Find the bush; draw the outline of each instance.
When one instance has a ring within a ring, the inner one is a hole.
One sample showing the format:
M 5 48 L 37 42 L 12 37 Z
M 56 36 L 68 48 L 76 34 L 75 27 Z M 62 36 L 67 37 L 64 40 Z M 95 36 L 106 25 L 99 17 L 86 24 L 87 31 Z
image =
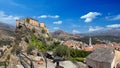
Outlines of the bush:
M 33 46 L 37 48 L 42 51 L 45 51 L 45 47 L 46 48 L 41 41 L 39 41 L 35 35 L 31 35 L 32 39 L 30 43 L 29 41 L 29 46 Z
M 0 46 L 5 45 L 9 45 L 13 42 L 10 40 L 0 40 Z
M 85 51 L 71 48 L 63 45 L 59 45 L 59 46 L 55 48 L 54 53 L 55 57 L 57 55 L 58 56 L 62 56 L 60 57 L 64 56 L 68 58 L 72 58 L 70 57 L 75 58 L 77 57 L 84 58 L 90 54 L 90 52 Z M 76 60 L 78 60 L 77 58 Z
M 25 39 L 25 42 L 29 43 L 29 41 L 27 37 L 25 37 L 24 41 Z
M 27 54 L 31 54 L 32 50 L 36 49 L 35 48 L 35 46 L 28 46 L 27 49 Z
M 35 33 L 35 28 L 36 27 L 32 28 L 32 32 Z
M 47 32 L 46 31 L 45 29 L 42 29 L 42 32 L 43 34 Z
M 26 22 L 29 23 L 30 19 L 28 18 L 26 18 Z
M 7 57 L 7 60 L 10 60 L 10 53 Z

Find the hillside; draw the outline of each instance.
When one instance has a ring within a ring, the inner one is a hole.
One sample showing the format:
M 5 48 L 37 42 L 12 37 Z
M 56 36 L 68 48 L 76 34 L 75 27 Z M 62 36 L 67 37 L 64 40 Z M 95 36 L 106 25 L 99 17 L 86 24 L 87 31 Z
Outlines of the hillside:
M 79 41 L 81 41 L 88 44 L 90 42 L 88 41 L 91 35 L 93 43 L 94 44 L 108 41 L 115 42 L 119 43 L 120 41 L 120 31 L 117 29 L 113 29 L 115 30 L 111 29 L 111 30 L 101 31 L 94 32 L 83 34 L 70 34 L 61 30 L 56 31 L 52 33 L 52 35 L 54 38 L 66 40 L 71 39 Z
M 47 30 L 45 26 L 44 25 L 46 24 L 42 23 L 42 26 L 40 22 L 40 26 L 38 25 L 39 23 L 35 20 L 31 18 L 24 18 L 26 19 L 19 20 L 18 19 L 16 23 L 17 25 L 15 31 L 15 41 L 16 47 L 15 45 L 13 51 L 15 52 L 17 48 L 20 49 L 20 47 L 22 51 L 28 51 L 26 50 L 30 48 L 28 47 L 32 47 L 32 49 L 36 48 L 37 49 L 41 49 L 39 50 L 44 51 L 48 44 L 49 46 L 52 42 L 50 41 L 52 40 L 49 34 L 49 32 L 47 32 Z M 33 20 L 33 22 L 32 22 L 28 20 Z M 37 23 L 32 23 L 35 22 Z
M 0 37 L 5 39 L 10 37 L 14 37 L 14 33 L 15 27 L 7 24 L 3 23 L 0 22 Z
M 86 36 L 113 36 L 120 37 L 120 29 L 118 28 L 110 28 L 112 29 L 103 30 L 95 31 L 84 34 Z
M 77 38 L 81 37 L 81 34 L 77 35 L 79 34 L 71 34 L 61 30 L 57 30 L 57 31 L 51 33 L 52 37 L 55 38 L 62 40 L 66 40 L 70 39 Z

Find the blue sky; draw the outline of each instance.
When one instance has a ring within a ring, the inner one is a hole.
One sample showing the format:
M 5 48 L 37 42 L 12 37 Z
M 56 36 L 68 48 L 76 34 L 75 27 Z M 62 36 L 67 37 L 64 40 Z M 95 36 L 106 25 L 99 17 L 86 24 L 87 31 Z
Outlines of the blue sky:
M 45 22 L 46 26 L 49 28 L 50 32 L 52 32 L 56 30 L 63 30 L 70 33 L 83 33 L 100 30 L 114 28 L 120 28 L 120 1 L 118 0 L 0 0 L 0 22 L 7 23 L 13 25 L 15 25 L 15 20 L 20 18 L 31 17 L 36 19 L 40 21 L 38 22 Z

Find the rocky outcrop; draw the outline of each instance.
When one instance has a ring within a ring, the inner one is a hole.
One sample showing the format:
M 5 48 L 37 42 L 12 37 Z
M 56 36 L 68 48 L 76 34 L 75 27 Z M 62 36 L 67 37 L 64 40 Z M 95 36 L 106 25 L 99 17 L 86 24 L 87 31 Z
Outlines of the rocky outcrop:
M 28 45 L 32 42 L 36 41 L 36 40 L 45 44 L 47 44 L 51 39 L 50 34 L 49 33 L 45 31 L 43 27 L 39 27 L 34 25 L 31 25 L 31 24 L 27 22 L 21 21 L 22 24 L 19 23 L 19 25 L 17 20 L 17 24 L 15 32 L 15 41 L 17 46 L 18 44 L 21 48 L 21 50 L 26 51 Z

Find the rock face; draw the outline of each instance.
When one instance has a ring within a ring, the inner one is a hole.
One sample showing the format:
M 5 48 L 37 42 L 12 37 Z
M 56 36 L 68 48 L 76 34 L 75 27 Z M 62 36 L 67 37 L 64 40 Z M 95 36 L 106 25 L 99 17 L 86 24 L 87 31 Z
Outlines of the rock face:
M 40 26 L 38 23 L 38 21 L 31 18 L 25 18 L 27 19 L 17 20 L 16 21 L 16 26 L 15 35 L 15 39 L 16 45 L 17 45 L 21 46 L 22 50 L 26 50 L 27 47 L 25 46 L 29 45 L 29 44 L 32 40 L 33 42 L 36 41 L 44 43 L 45 43 L 49 42 L 47 41 L 50 40 L 50 37 L 48 29 L 44 24 L 43 22 Z

